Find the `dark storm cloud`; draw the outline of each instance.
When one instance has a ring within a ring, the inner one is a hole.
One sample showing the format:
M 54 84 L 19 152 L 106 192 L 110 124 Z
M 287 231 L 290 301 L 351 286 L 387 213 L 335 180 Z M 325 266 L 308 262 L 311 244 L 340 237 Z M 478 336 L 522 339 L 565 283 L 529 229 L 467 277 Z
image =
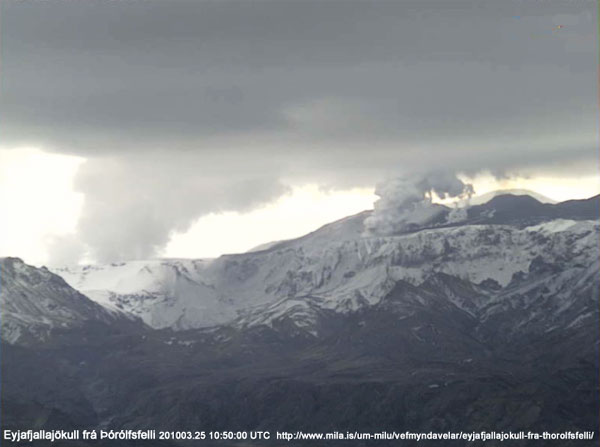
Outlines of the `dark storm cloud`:
M 80 229 L 86 243 L 109 251 L 102 258 L 146 255 L 164 243 L 171 230 L 185 228 L 194 218 L 209 211 L 253 206 L 275 198 L 289 184 L 313 180 L 328 188 L 371 184 L 391 170 L 418 171 L 446 170 L 510 172 L 516 168 L 565 170 L 565 163 L 595 167 L 597 145 L 597 66 L 596 3 L 592 1 L 393 1 L 166 1 L 9 1 L 1 2 L 2 61 L 0 90 L 2 146 L 31 145 L 90 158 L 79 175 L 78 186 L 87 196 Z M 137 221 L 131 210 L 143 202 L 149 216 L 166 216 L 136 234 L 139 240 L 127 247 Z M 99 240 L 88 232 L 94 221 L 119 232 Z M 107 194 L 104 182 L 132 191 L 121 198 Z M 137 185 L 167 202 L 145 200 Z M 146 174 L 164 169 L 178 180 L 166 175 L 147 180 Z M 94 172 L 102 172 L 103 182 L 94 181 Z M 213 185 L 224 193 L 215 195 Z

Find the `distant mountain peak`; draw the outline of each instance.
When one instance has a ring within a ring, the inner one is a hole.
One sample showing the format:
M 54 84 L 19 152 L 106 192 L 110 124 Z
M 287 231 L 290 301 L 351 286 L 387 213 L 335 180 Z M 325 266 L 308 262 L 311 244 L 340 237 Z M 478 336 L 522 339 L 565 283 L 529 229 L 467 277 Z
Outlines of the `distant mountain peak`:
M 494 198 L 498 196 L 506 195 L 519 196 L 528 196 L 533 198 L 542 203 L 546 203 L 553 204 L 558 203 L 557 201 L 548 197 L 531 190 L 523 189 L 505 189 L 501 190 L 497 190 L 489 192 L 473 197 L 470 201 L 470 205 L 480 205 L 490 201 Z
M 492 206 L 496 207 L 501 206 L 513 206 L 516 204 L 522 205 L 525 204 L 530 204 L 539 205 L 543 203 L 543 202 L 532 196 L 528 195 L 520 195 L 508 193 L 505 194 L 497 195 L 490 199 L 486 204 Z

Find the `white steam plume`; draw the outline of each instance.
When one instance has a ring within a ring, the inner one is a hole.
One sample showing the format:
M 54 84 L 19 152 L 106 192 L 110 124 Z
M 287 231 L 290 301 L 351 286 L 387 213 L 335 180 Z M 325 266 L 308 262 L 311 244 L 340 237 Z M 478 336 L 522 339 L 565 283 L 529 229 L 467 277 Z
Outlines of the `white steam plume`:
M 431 220 L 442 211 L 442 207 L 431 202 L 434 194 L 442 199 L 453 198 L 468 198 L 474 193 L 473 186 L 462 182 L 454 173 L 442 172 L 435 172 L 427 174 L 415 174 L 395 178 L 382 183 L 378 184 L 375 193 L 381 198 L 375 202 L 373 214 L 365 220 L 365 230 L 367 235 L 389 235 L 405 231 L 410 224 L 424 224 Z

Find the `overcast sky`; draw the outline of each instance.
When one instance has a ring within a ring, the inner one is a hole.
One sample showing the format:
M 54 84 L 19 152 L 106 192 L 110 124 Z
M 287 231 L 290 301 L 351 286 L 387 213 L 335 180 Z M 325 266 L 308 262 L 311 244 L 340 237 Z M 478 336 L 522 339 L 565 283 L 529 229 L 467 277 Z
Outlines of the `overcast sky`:
M 274 239 L 284 234 L 264 230 L 266 223 L 290 216 L 289 203 L 314 203 L 310 211 L 291 217 L 299 232 L 372 203 L 375 183 L 414 172 L 446 171 L 473 177 L 485 171 L 504 179 L 526 179 L 543 189 L 562 184 L 572 197 L 598 193 L 598 59 L 597 4 L 594 0 L 550 1 L 366 1 L 344 0 L 213 1 L 145 0 L 102 1 L 6 0 L 0 3 L 1 62 L 0 105 L 0 176 L 0 195 L 5 213 L 13 218 L 11 240 L 28 240 L 37 246 L 38 259 L 73 261 L 86 252 L 89 259 L 103 261 L 172 254 L 178 238 L 193 230 L 202 216 L 248 216 L 230 227 L 216 224 L 211 231 L 247 233 L 246 246 L 273 233 Z M 207 251 L 200 238 L 186 242 L 186 256 L 219 254 L 214 247 Z M 19 255 L 30 248 L 0 240 L 0 255 Z M 60 229 L 43 217 L 64 208 Z M 260 225 L 250 218 L 270 208 Z M 36 221 L 36 231 L 17 222 Z M 34 192 L 16 184 L 26 178 Z M 338 216 L 320 210 L 336 208 Z

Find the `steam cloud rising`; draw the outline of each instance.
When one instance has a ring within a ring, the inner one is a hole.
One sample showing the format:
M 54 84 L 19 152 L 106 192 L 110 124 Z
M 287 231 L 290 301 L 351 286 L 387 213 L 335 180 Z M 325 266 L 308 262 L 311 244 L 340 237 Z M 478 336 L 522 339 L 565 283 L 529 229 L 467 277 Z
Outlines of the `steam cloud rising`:
M 442 199 L 453 198 L 461 199 L 468 198 L 474 193 L 473 186 L 462 181 L 453 173 L 443 172 L 437 172 L 424 175 L 413 174 L 408 176 L 395 178 L 377 185 L 375 193 L 381 198 L 374 205 L 374 213 L 365 220 L 365 229 L 368 235 L 387 235 L 402 232 L 408 225 L 426 223 L 441 211 L 441 206 L 432 203 L 433 193 Z
M 218 166 L 207 166 L 195 158 L 184 160 L 163 155 L 160 162 L 152 158 L 138 157 L 98 159 L 84 163 L 77 175 L 76 186 L 86 192 L 84 207 L 78 226 L 76 236 L 54 240 L 51 263 L 60 264 L 75 262 L 85 253 L 97 262 L 107 262 L 136 259 L 144 259 L 156 256 L 167 243 L 173 231 L 185 231 L 198 217 L 209 213 L 232 210 L 245 211 L 270 201 L 286 193 L 288 189 L 274 176 L 248 175 L 242 176 Z

